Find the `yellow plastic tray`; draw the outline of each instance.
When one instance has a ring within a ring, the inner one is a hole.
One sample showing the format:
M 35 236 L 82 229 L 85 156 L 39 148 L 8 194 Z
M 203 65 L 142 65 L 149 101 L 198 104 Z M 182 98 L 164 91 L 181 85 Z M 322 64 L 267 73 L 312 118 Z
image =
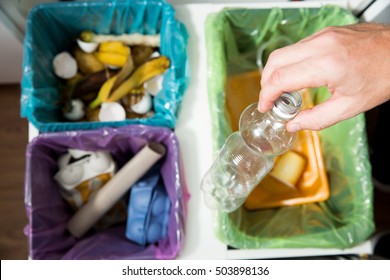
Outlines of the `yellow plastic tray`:
M 326 174 L 320 141 L 318 134 L 314 131 L 300 131 L 294 144 L 291 150 L 303 156 L 306 160 L 306 164 L 302 175 L 296 184 L 293 186 L 286 184 L 269 174 L 263 180 L 253 191 L 249 196 L 244 204 L 247 209 L 252 210 L 267 208 L 273 208 L 283 206 L 290 206 L 323 201 L 329 198 L 329 186 Z M 225 90 L 226 96 L 226 108 L 230 118 L 232 130 L 234 131 L 238 130 L 238 123 L 241 112 L 250 104 L 258 101 L 258 96 L 260 89 L 260 71 L 253 71 L 228 77 Z M 309 91 L 302 94 L 303 100 L 303 108 L 311 108 L 313 104 Z

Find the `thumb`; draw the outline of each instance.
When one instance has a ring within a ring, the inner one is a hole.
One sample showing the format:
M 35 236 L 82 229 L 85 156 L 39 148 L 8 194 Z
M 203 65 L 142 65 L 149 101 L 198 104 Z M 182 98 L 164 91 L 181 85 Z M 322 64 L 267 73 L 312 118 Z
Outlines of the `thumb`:
M 353 116 L 348 110 L 348 103 L 341 99 L 330 98 L 330 99 L 321 104 L 317 105 L 312 108 L 301 111 L 294 119 L 288 122 L 287 127 L 288 132 L 296 132 L 300 130 L 321 130 L 333 125 L 343 120 Z

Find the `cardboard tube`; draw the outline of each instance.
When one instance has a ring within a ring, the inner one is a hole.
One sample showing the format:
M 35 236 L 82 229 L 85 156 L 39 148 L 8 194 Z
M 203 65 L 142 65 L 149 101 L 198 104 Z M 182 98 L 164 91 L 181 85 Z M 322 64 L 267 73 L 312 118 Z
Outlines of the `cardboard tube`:
M 151 142 L 144 147 L 121 168 L 89 201 L 74 214 L 67 224 L 67 228 L 74 237 L 80 238 L 124 195 L 131 187 L 139 179 L 164 155 L 165 155 L 166 149 L 163 145 L 155 142 Z

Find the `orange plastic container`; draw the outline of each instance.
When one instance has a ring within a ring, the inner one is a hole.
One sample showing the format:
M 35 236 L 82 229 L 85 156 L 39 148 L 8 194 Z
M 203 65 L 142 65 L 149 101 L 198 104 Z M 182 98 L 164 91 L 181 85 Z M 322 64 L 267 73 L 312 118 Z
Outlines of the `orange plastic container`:
M 248 197 L 244 205 L 248 210 L 254 210 L 268 208 L 273 208 L 283 206 L 290 206 L 323 201 L 329 198 L 329 188 L 319 136 L 316 131 L 300 131 L 294 144 L 291 150 L 295 155 L 295 158 L 301 158 L 301 161 L 291 161 L 291 169 L 295 170 L 299 169 L 300 174 L 300 178 L 294 181 L 294 184 L 281 180 L 272 175 L 274 170 L 272 170 L 252 192 Z M 258 96 L 260 89 L 260 75 L 259 70 L 245 73 L 228 77 L 225 90 L 226 94 L 226 108 L 230 118 L 232 130 L 234 131 L 238 130 L 238 123 L 241 112 L 250 104 L 258 101 Z M 308 108 L 312 107 L 313 103 L 309 92 L 302 93 L 303 101 L 303 107 Z M 278 162 L 283 155 L 276 158 L 274 169 L 277 167 Z M 296 162 L 304 163 L 303 168 L 297 166 Z M 280 174 L 280 170 L 274 173 Z

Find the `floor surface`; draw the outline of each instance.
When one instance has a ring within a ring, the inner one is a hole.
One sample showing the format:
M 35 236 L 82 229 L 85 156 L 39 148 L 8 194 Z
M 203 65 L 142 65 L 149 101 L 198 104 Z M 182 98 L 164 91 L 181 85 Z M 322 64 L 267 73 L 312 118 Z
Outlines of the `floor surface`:
M 20 118 L 19 104 L 20 94 L 19 85 L 2 85 L 0 88 L 0 174 L 0 259 L 27 259 L 27 239 L 24 234 L 23 230 L 27 223 L 27 220 L 24 209 L 24 198 L 23 198 L 25 158 L 25 151 L 28 138 L 28 124 L 26 120 Z

